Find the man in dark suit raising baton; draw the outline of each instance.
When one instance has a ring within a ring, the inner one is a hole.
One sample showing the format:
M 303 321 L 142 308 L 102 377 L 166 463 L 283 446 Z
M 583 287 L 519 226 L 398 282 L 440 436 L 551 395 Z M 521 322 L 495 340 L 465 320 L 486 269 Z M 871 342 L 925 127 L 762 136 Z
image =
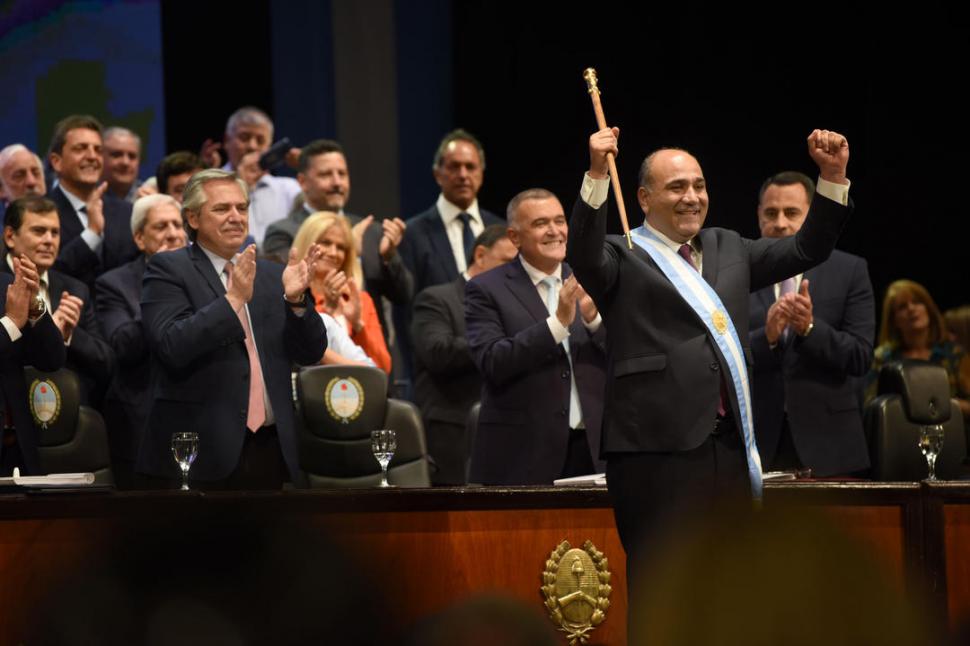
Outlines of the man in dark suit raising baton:
M 608 332 L 607 380 L 602 445 L 618 531 L 628 557 L 628 572 L 636 572 L 641 560 L 658 544 L 661 528 L 674 531 L 682 526 L 677 517 L 714 510 L 724 497 L 761 496 L 761 467 L 753 435 L 748 374 L 751 353 L 748 347 L 749 292 L 807 270 L 829 256 L 849 213 L 846 169 L 849 153 L 847 139 L 836 132 L 816 130 L 808 138 L 808 152 L 820 169 L 818 193 L 802 229 L 791 238 L 747 240 L 732 230 L 702 227 L 709 207 L 705 180 L 699 161 L 682 149 L 661 149 L 646 157 L 640 169 L 638 198 L 646 223 L 633 232 L 633 250 L 622 237 L 606 236 L 607 153 L 617 154 L 618 129 L 602 129 L 590 137 L 591 164 L 572 214 L 569 230 L 567 260 L 601 312 Z

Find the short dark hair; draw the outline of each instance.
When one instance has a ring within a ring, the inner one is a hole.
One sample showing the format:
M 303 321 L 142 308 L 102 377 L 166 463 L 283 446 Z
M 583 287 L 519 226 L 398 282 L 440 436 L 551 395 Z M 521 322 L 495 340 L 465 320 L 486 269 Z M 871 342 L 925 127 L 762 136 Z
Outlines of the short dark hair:
M 333 140 L 325 139 L 319 139 L 306 144 L 301 150 L 298 162 L 298 171 L 304 174 L 309 166 L 311 158 L 321 155 L 331 153 L 339 153 L 346 156 L 342 147 L 339 143 Z
M 168 155 L 162 159 L 157 168 L 156 173 L 156 179 L 159 193 L 168 194 L 168 189 L 167 182 L 171 176 L 204 169 L 206 166 L 200 157 L 194 153 L 189 151 L 178 151 Z
M 486 163 L 484 150 L 479 140 L 472 134 L 464 129 L 458 128 L 446 134 L 439 144 L 433 160 L 433 170 L 441 166 L 446 149 L 452 142 L 459 141 L 465 141 L 475 146 L 477 150 L 482 170 L 484 170 Z
M 652 180 L 652 166 L 656 156 L 660 153 L 666 151 L 674 151 L 693 156 L 690 152 L 683 148 L 675 147 L 666 147 L 655 150 L 645 157 L 640 166 L 638 174 L 638 186 L 650 190 L 648 185 Z
M 99 120 L 90 115 L 71 115 L 58 122 L 55 126 L 50 145 L 48 150 L 48 154 L 53 153 L 62 154 L 67 135 L 71 130 L 80 129 L 86 129 L 96 131 L 100 136 L 103 132 L 103 127 Z
M 493 224 L 486 227 L 476 238 L 473 245 L 473 249 L 482 246 L 489 250 L 499 241 L 508 237 L 508 229 L 506 225 L 500 224 Z
M 33 195 L 35 196 L 25 196 L 12 201 L 7 207 L 4 217 L 4 227 L 11 227 L 15 232 L 19 230 L 23 223 L 26 213 L 31 213 L 46 214 L 52 212 L 57 213 L 57 207 L 55 203 L 47 197 Z
M 759 194 L 759 204 L 760 204 L 766 191 L 769 187 L 774 185 L 781 186 L 787 186 L 797 184 L 801 184 L 805 190 L 809 202 L 812 201 L 815 191 L 815 184 L 811 178 L 801 172 L 793 171 L 785 171 L 776 174 L 765 180 L 760 189 Z

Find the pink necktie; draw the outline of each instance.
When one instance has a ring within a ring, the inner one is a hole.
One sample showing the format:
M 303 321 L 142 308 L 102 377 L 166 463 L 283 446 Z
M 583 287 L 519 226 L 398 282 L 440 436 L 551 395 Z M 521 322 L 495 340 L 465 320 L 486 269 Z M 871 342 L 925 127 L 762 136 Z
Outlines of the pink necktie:
M 718 408 L 718 415 L 722 417 L 726 416 L 726 408 L 725 403 L 727 399 L 726 396 L 726 388 L 723 374 L 720 385 L 720 396 Z M 696 272 L 697 268 L 692 258 L 690 245 L 684 243 L 678 250 L 678 254 L 685 259 Z
M 245 332 L 245 344 L 249 360 L 251 379 L 249 389 L 249 399 L 247 417 L 247 428 L 251 431 L 256 433 L 266 420 L 266 413 L 264 399 L 264 386 L 261 368 L 246 310 L 245 305 L 236 313 Z M 232 286 L 232 273 L 233 265 L 231 261 L 226 263 L 224 270 L 227 276 L 227 290 Z

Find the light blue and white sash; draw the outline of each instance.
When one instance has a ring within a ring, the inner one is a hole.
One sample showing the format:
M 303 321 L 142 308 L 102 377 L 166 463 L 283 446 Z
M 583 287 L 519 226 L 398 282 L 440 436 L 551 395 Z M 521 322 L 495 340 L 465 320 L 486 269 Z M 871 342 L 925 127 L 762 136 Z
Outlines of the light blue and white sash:
M 633 241 L 649 255 L 707 327 L 711 338 L 717 345 L 728 366 L 739 405 L 743 438 L 746 451 L 749 476 L 754 497 L 760 500 L 762 493 L 762 467 L 754 436 L 749 382 L 742 346 L 732 321 L 719 297 L 698 271 L 643 225 L 631 232 Z

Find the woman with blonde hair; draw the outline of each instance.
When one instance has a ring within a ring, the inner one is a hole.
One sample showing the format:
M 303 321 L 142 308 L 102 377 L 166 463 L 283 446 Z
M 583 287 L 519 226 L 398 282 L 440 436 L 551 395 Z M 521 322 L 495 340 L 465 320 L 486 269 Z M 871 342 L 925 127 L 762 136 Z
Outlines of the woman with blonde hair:
M 970 418 L 970 356 L 949 339 L 942 314 L 925 287 L 911 280 L 897 280 L 888 287 L 883 303 L 879 341 L 879 345 L 874 352 L 874 360 L 868 379 L 867 399 L 875 396 L 879 370 L 886 362 L 903 359 L 920 360 L 943 366 L 946 370 L 950 381 L 951 397 L 957 398 L 965 420 Z
M 299 258 L 304 257 L 314 243 L 322 246 L 322 254 L 315 266 L 315 273 L 310 282 L 310 288 L 315 300 L 317 312 L 331 316 L 346 328 L 351 340 L 361 348 L 376 366 L 389 373 L 391 369 L 391 361 L 373 299 L 362 288 L 363 277 L 355 248 L 351 227 L 345 216 L 331 212 L 319 212 L 310 216 L 303 222 L 294 239 L 293 246 Z M 339 358 L 328 352 L 324 357 L 324 363 L 336 362 Z

